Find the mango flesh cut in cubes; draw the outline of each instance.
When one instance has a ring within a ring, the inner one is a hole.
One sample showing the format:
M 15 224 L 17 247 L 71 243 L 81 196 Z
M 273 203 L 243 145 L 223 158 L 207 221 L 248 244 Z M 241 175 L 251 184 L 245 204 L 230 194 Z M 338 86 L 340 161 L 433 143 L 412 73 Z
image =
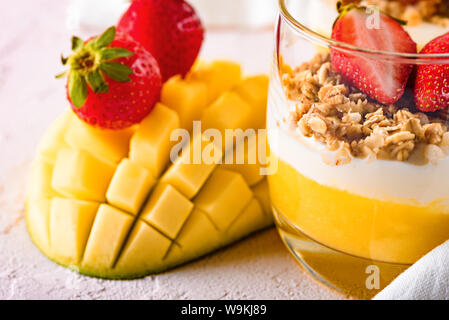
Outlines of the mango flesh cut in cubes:
M 50 218 L 50 213 L 52 201 L 51 199 L 45 199 L 27 203 L 26 208 L 27 213 L 26 218 L 27 227 L 31 238 L 36 245 L 39 249 L 46 253 L 47 256 L 51 256 L 50 247 L 49 220 Z
M 208 90 L 208 104 L 212 103 L 220 94 L 231 89 L 241 81 L 241 67 L 236 63 L 228 61 L 215 61 L 211 63 L 199 63 L 193 71 L 187 77 L 189 81 L 199 81 L 207 84 Z
M 258 76 L 249 77 L 245 79 L 232 90 L 236 93 L 254 108 L 253 114 L 254 116 L 252 126 L 254 128 L 261 128 L 261 129 L 266 127 L 266 115 L 267 101 L 269 80 L 267 76 L 263 75 Z
M 106 192 L 110 181 L 114 173 L 115 167 L 108 163 L 101 161 L 83 150 L 61 149 L 58 154 L 53 173 L 52 182 L 52 187 L 59 193 L 71 198 L 101 202 L 105 202 L 106 198 Z
M 43 137 L 38 145 L 38 153 L 48 161 L 52 163 L 56 161 L 57 154 L 61 148 L 67 146 L 65 139 L 66 133 L 70 125 L 71 121 L 73 121 L 75 117 L 72 112 L 73 111 L 69 110 L 58 116 L 50 126 Z
M 253 108 L 237 94 L 233 92 L 226 92 L 221 96 L 209 107 L 203 112 L 202 123 L 204 129 L 217 129 L 220 131 L 223 138 L 223 146 L 225 143 L 226 129 L 238 129 L 245 130 L 251 127 L 253 115 Z M 227 149 L 228 145 L 224 147 Z
M 266 215 L 270 217 L 271 220 L 272 218 L 272 209 L 270 197 L 268 184 L 267 179 L 262 180 L 262 181 L 252 188 L 255 197 L 260 203 Z
M 99 203 L 59 198 L 53 198 L 50 214 L 50 235 L 52 255 L 58 257 L 62 263 L 69 265 L 76 264 L 80 262 L 93 222 L 99 206 Z
M 241 143 L 233 150 L 235 152 L 227 152 L 224 161 L 221 167 L 228 170 L 239 172 L 250 186 L 254 186 L 263 180 L 265 176 L 264 176 L 260 169 L 264 167 L 268 164 L 268 159 L 266 155 L 267 151 L 267 141 L 265 132 L 261 131 L 262 132 L 250 136 Z
M 207 216 L 206 214 L 197 209 L 194 209 L 176 241 L 176 245 L 173 245 L 170 249 L 167 256 L 166 261 L 168 265 L 175 265 L 179 263 L 183 263 L 188 260 L 194 259 L 220 247 L 224 241 L 222 236 Z
M 129 273 L 131 269 L 135 276 L 145 276 L 149 271 L 154 272 L 161 271 L 164 267 L 164 258 L 173 242 L 142 221 L 138 221 L 132 232 L 116 266 L 117 272 L 123 269 L 123 274 Z M 149 245 L 151 244 L 158 244 L 156 245 Z
M 208 103 L 208 90 L 206 84 L 198 81 L 192 81 L 188 82 L 182 80 L 181 76 L 178 75 L 168 80 L 164 85 L 162 89 L 161 98 L 162 103 L 177 112 L 181 120 L 181 127 L 190 131 L 192 131 L 193 121 L 201 119 L 202 113 Z
M 51 187 L 54 164 L 50 162 L 46 159 L 40 156 L 39 156 L 33 164 L 31 171 L 31 182 L 29 186 L 28 195 L 28 201 L 32 202 L 43 199 L 50 199 L 54 197 L 58 196 L 57 192 Z
M 110 130 L 98 129 L 91 126 L 76 117 L 73 121 L 66 133 L 66 143 L 73 149 L 80 149 L 88 152 L 104 161 L 116 163 L 128 155 L 129 147 L 129 141 L 134 131 L 133 129 L 115 130 Z
M 162 104 L 157 104 L 149 116 L 143 120 L 136 132 L 131 139 L 130 158 L 133 162 L 139 164 L 148 170 L 155 177 L 159 177 L 167 165 L 169 161 L 170 150 L 173 144 L 170 140 L 171 135 L 174 130 L 180 127 L 180 121 L 177 113 Z
M 125 213 L 108 205 L 102 204 L 97 213 L 86 247 L 82 263 L 82 268 L 89 270 L 94 270 L 91 272 L 107 272 L 107 270 L 112 268 L 115 262 L 133 222 L 132 216 Z
M 167 171 L 165 175 L 162 177 L 161 182 L 172 185 L 174 187 L 189 199 L 192 199 L 199 191 L 222 158 L 222 151 L 211 141 L 200 134 L 197 134 L 184 149 L 181 155 Z M 210 159 L 205 159 L 207 155 Z
M 245 182 L 243 178 L 240 174 L 230 171 L 222 169 L 217 169 L 212 175 L 205 185 L 203 190 L 198 195 L 194 202 L 196 207 L 207 214 L 216 227 L 220 230 L 226 230 L 231 224 L 250 202 L 253 195 L 251 190 Z
M 226 233 L 228 237 L 233 238 L 240 238 L 245 236 L 249 234 L 249 230 L 256 229 L 260 229 L 271 225 L 270 221 L 266 218 L 262 208 L 259 202 L 254 197 L 249 204 L 232 224 L 229 228 Z M 250 228 L 247 227 L 250 226 Z
M 193 203 L 174 188 L 167 184 L 162 184 L 157 187 L 148 204 L 144 209 L 141 218 L 159 230 L 170 238 L 175 239 L 185 221 L 188 217 L 193 208 Z
M 151 189 L 155 185 L 156 180 L 149 171 L 139 165 L 134 163 L 128 159 L 124 159 L 118 166 L 113 177 L 108 189 L 106 196 L 108 203 L 109 203 L 127 212 L 137 215 Z
M 229 146 L 234 163 L 223 163 L 225 146 L 221 136 L 217 137 L 216 133 L 228 129 L 252 129 L 259 129 L 264 119 L 267 90 L 265 76 L 241 79 L 240 65 L 227 61 L 197 64 L 186 78 L 174 77 L 164 85 L 162 100 L 141 123 L 129 129 L 118 131 L 99 130 L 81 122 L 71 110 L 67 111 L 52 124 L 39 146 L 32 172 L 26 200 L 26 215 L 27 227 L 34 243 L 51 260 L 83 274 L 110 279 L 130 279 L 164 271 L 202 256 L 245 237 L 252 233 L 272 225 L 272 220 L 267 181 L 257 170 L 262 164 L 259 160 L 251 165 L 256 147 L 254 141 L 239 140 L 236 145 Z M 203 119 L 202 129 L 192 125 L 192 120 Z M 257 160 L 264 159 L 257 154 Z M 243 159 L 244 164 L 236 163 Z M 176 141 L 182 135 L 182 141 Z

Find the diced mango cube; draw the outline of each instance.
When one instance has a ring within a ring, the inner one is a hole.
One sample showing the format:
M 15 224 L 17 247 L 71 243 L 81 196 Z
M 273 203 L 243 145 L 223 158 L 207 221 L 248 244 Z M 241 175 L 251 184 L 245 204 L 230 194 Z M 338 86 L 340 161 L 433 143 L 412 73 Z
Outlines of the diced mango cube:
M 233 92 L 226 92 L 218 98 L 213 104 L 204 111 L 202 123 L 205 128 L 213 128 L 218 129 L 223 132 L 223 136 L 226 129 L 240 129 L 244 130 L 251 127 L 252 107 L 237 94 Z
M 170 184 L 174 187 L 189 199 L 192 199 L 199 191 L 205 182 L 222 158 L 222 151 L 215 143 L 205 138 L 200 134 L 196 135 L 184 149 L 181 155 L 167 171 L 161 179 L 162 183 Z
M 31 202 L 43 199 L 49 199 L 58 196 L 57 192 L 51 186 L 54 164 L 50 162 L 46 159 L 40 156 L 33 163 L 31 174 L 27 199 L 30 203 Z
M 37 149 L 39 154 L 53 164 L 56 160 L 57 154 L 60 149 L 67 146 L 65 139 L 66 133 L 70 126 L 72 121 L 76 118 L 75 114 L 70 109 L 65 112 L 57 117 L 47 130 L 40 142 Z
M 171 247 L 165 260 L 166 265 L 176 265 L 200 256 L 212 250 L 217 248 L 222 244 L 223 240 L 221 235 L 206 215 L 206 214 L 194 208 L 191 214 L 185 225 L 182 229 L 176 241 L 179 245 L 174 245 Z
M 155 179 L 148 170 L 139 165 L 134 163 L 128 159 L 124 159 L 118 166 L 113 177 L 106 194 L 107 201 L 111 204 L 123 210 L 133 214 L 137 214 L 141 208 L 149 193 L 157 181 Z
M 257 230 L 271 225 L 266 223 L 266 218 L 262 208 L 258 200 L 253 198 L 250 203 L 232 224 L 228 230 L 226 231 L 226 235 L 232 239 L 242 238 L 255 230 Z
M 58 198 L 54 198 L 52 202 L 50 218 L 50 236 L 53 255 L 60 262 L 71 265 L 79 263 L 83 254 L 95 216 L 99 207 L 99 203 L 83 201 Z
M 138 221 L 133 229 L 115 268 L 119 270 L 122 269 L 129 273 L 137 275 L 145 275 L 149 270 L 156 271 L 162 267 L 163 263 L 163 259 L 167 252 L 171 244 L 171 241 L 153 228 L 141 221 Z
M 155 107 L 151 113 L 143 120 L 131 140 L 130 155 L 130 159 L 135 163 L 139 164 L 149 170 L 154 177 L 159 177 L 162 172 L 168 164 L 170 157 L 170 150 L 173 144 L 170 140 L 172 132 L 180 126 L 180 122 L 178 114 L 173 110 L 159 103 Z
M 27 228 L 33 241 L 39 249 L 48 254 L 50 251 L 50 244 L 49 223 L 52 200 L 48 199 L 38 200 L 38 201 L 27 204 L 27 212 L 26 216 Z
M 135 129 L 131 128 L 120 130 L 108 130 L 96 128 L 76 118 L 72 123 L 66 134 L 66 142 L 74 149 L 84 150 L 101 159 L 107 162 L 112 162 L 116 163 L 128 155 L 129 149 L 129 141 Z
M 252 192 L 240 174 L 219 168 L 212 175 L 194 201 L 195 207 L 204 212 L 209 216 L 211 220 L 219 230 L 226 230 L 231 224 L 250 202 L 253 196 Z
M 267 101 L 269 80 L 266 75 L 262 75 L 258 76 L 255 76 L 244 79 L 240 84 L 236 86 L 233 90 L 237 93 L 247 102 L 253 107 L 253 122 L 251 127 L 257 129 L 261 129 L 266 127 L 266 119 Z
M 160 184 L 153 193 L 147 205 L 144 209 L 141 218 L 162 232 L 170 238 L 175 239 L 188 217 L 193 208 L 193 203 L 174 188 L 167 184 Z
M 62 149 L 58 154 L 54 169 L 52 180 L 52 187 L 59 193 L 68 197 L 90 201 L 105 202 L 106 198 L 106 192 L 110 181 L 114 173 L 115 168 L 112 164 L 101 161 L 85 151 L 68 149 Z
M 108 205 L 102 204 L 98 211 L 88 240 L 82 264 L 83 267 L 90 270 L 101 273 L 111 268 L 115 262 L 127 236 L 133 221 L 133 217 L 123 212 Z
M 265 176 L 261 174 L 261 168 L 266 166 L 268 162 L 266 138 L 266 133 L 261 130 L 258 134 L 252 135 L 243 141 L 240 142 L 233 151 L 229 149 L 226 153 L 224 162 L 221 166 L 225 169 L 234 171 L 240 173 L 248 184 L 249 186 L 253 186 L 260 182 Z
M 181 127 L 190 131 L 192 131 L 193 121 L 201 119 L 202 113 L 208 102 L 208 93 L 206 84 L 198 81 L 185 81 L 178 75 L 168 80 L 163 86 L 161 94 L 161 102 L 165 105 L 177 112 L 181 120 Z
M 265 214 L 271 218 L 272 216 L 272 209 L 270 197 L 269 188 L 267 179 L 263 179 L 262 181 L 252 188 L 254 195 L 259 201 L 262 206 L 263 209 Z
M 207 84 L 208 88 L 208 104 L 212 103 L 220 94 L 231 89 L 241 81 L 241 68 L 239 64 L 230 61 L 226 61 L 215 61 L 211 63 L 199 63 L 193 71 L 188 76 L 188 81 L 196 80 Z

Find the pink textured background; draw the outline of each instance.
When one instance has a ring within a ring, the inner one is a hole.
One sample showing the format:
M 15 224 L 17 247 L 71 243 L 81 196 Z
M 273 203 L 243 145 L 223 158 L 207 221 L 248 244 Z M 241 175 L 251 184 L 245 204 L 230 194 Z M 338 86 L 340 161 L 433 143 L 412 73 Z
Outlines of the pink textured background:
M 59 60 L 61 52 L 68 53 L 71 34 L 64 25 L 68 0 L 22 0 L 8 1 L 2 0 L 0 6 L 0 214 L 0 299 L 198 299 L 322 299 L 339 298 L 335 294 L 310 279 L 292 259 L 280 241 L 275 230 L 269 230 L 196 262 L 160 275 L 134 281 L 114 282 L 83 277 L 56 265 L 42 256 L 32 244 L 27 234 L 23 217 L 23 203 L 29 165 L 34 153 L 35 146 L 48 124 L 66 107 L 64 81 L 54 79 L 54 75 L 62 70 Z M 205 58 L 228 57 L 242 62 L 247 73 L 268 72 L 271 54 L 272 31 L 239 32 L 209 32 L 202 54 Z

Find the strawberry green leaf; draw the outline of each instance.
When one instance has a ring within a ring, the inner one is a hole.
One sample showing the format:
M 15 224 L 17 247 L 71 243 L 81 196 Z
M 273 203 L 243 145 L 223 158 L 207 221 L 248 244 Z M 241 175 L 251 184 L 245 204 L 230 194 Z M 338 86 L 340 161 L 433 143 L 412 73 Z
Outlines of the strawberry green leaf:
M 84 47 L 84 41 L 81 39 L 75 36 L 73 36 L 72 39 L 72 49 L 73 51 L 77 51 Z
M 76 72 L 72 71 L 70 74 L 68 86 L 70 99 L 75 106 L 75 107 L 79 108 L 83 106 L 87 99 L 88 93 L 88 87 L 85 78 L 81 76 Z
M 55 77 L 56 79 L 60 79 L 66 77 L 68 72 L 69 71 L 65 71 L 61 73 L 56 75 Z
M 111 60 L 120 58 L 124 58 L 132 56 L 134 53 L 128 50 L 121 48 L 103 48 L 101 52 L 101 56 L 102 60 Z
M 106 63 L 102 63 L 99 68 L 109 77 L 114 80 L 120 82 L 126 82 L 130 81 L 129 75 L 133 73 L 132 69 L 127 66 L 117 62 L 110 62 Z
M 108 92 L 108 85 L 104 78 L 100 72 L 99 70 L 95 70 L 87 75 L 87 82 L 89 86 L 94 92 L 95 93 L 104 93 Z
M 95 40 L 95 47 L 100 49 L 106 47 L 112 43 L 115 38 L 116 34 L 116 28 L 113 26 L 109 28 L 101 35 Z

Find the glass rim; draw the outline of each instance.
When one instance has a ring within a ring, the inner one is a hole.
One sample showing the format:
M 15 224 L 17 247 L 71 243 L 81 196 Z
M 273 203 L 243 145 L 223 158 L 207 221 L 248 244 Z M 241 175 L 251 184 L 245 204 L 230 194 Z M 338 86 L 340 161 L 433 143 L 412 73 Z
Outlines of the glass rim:
M 278 0 L 278 5 L 281 17 L 292 27 L 306 37 L 306 38 L 326 47 L 332 48 L 349 53 L 353 53 L 376 59 L 377 58 L 382 57 L 382 59 L 398 61 L 399 60 L 409 64 L 429 64 L 431 59 L 432 64 L 449 63 L 449 53 L 437 54 L 404 53 L 390 51 L 374 50 L 360 47 L 338 41 L 323 35 L 311 29 L 293 17 L 288 8 L 286 2 L 289 0 Z

